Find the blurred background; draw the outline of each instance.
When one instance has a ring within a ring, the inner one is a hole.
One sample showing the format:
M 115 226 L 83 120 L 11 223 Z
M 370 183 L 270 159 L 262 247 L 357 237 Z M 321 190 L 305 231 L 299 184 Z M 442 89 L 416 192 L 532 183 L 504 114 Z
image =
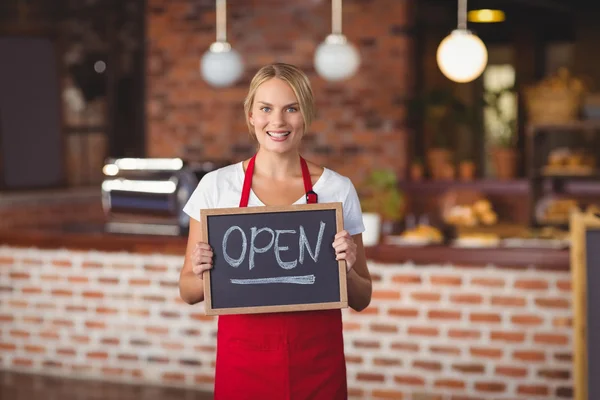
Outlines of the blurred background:
M 242 104 L 253 74 L 266 63 L 292 62 L 309 74 L 317 101 L 317 116 L 303 142 L 303 156 L 351 178 L 363 201 L 366 242 L 376 284 L 374 301 L 365 314 L 345 313 L 351 394 L 356 397 L 440 399 L 453 398 L 574 398 L 573 332 L 569 216 L 574 209 L 593 214 L 599 211 L 600 185 L 597 166 L 600 155 L 600 4 L 591 0 L 323 0 L 5 0 L 0 3 L 0 113 L 0 286 L 0 366 L 3 370 L 176 386 L 195 386 L 210 392 L 213 378 L 215 321 L 197 309 L 182 311 L 176 285 L 189 221 L 180 209 L 206 171 L 253 156 L 256 148 L 247 131 Z M 442 54 L 442 44 L 453 30 L 463 34 L 467 28 L 472 38 Z M 16 399 L 15 378 L 5 378 L 5 386 Z

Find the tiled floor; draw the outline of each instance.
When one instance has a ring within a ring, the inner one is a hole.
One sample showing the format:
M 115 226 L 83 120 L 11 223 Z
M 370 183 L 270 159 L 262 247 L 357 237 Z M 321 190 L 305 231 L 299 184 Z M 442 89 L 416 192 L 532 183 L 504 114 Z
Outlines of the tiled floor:
M 170 388 L 109 383 L 96 381 L 87 381 L 45 376 L 25 374 L 10 372 L 0 370 L 0 400 L 7 400 L 208 400 L 213 398 L 212 394 L 198 391 Z

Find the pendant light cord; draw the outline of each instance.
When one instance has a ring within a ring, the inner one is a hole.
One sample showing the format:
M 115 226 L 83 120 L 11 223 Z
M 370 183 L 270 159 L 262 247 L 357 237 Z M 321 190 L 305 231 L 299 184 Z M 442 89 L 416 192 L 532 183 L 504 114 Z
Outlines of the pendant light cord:
M 342 34 L 342 0 L 332 0 L 332 33 L 337 35 Z
M 461 30 L 467 30 L 467 19 L 466 21 L 467 13 L 467 0 L 458 0 L 458 29 Z
M 216 42 L 227 42 L 226 33 L 226 0 L 216 0 Z

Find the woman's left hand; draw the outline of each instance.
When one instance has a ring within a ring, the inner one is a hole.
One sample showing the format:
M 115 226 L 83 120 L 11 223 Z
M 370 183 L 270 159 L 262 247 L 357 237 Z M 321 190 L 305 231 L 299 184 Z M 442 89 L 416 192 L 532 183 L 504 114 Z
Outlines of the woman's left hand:
M 343 230 L 335 235 L 333 246 L 335 250 L 336 254 L 336 260 L 345 260 L 347 272 L 351 270 L 355 263 L 357 258 L 357 246 L 354 241 L 351 235 L 347 231 Z

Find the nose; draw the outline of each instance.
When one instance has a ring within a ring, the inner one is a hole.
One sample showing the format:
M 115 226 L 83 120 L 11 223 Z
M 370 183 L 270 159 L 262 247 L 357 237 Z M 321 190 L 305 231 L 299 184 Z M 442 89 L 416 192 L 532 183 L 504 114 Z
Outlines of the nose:
M 278 112 L 275 112 L 271 113 L 271 121 L 270 121 L 273 126 L 281 126 L 285 124 L 284 112 L 282 111 Z

